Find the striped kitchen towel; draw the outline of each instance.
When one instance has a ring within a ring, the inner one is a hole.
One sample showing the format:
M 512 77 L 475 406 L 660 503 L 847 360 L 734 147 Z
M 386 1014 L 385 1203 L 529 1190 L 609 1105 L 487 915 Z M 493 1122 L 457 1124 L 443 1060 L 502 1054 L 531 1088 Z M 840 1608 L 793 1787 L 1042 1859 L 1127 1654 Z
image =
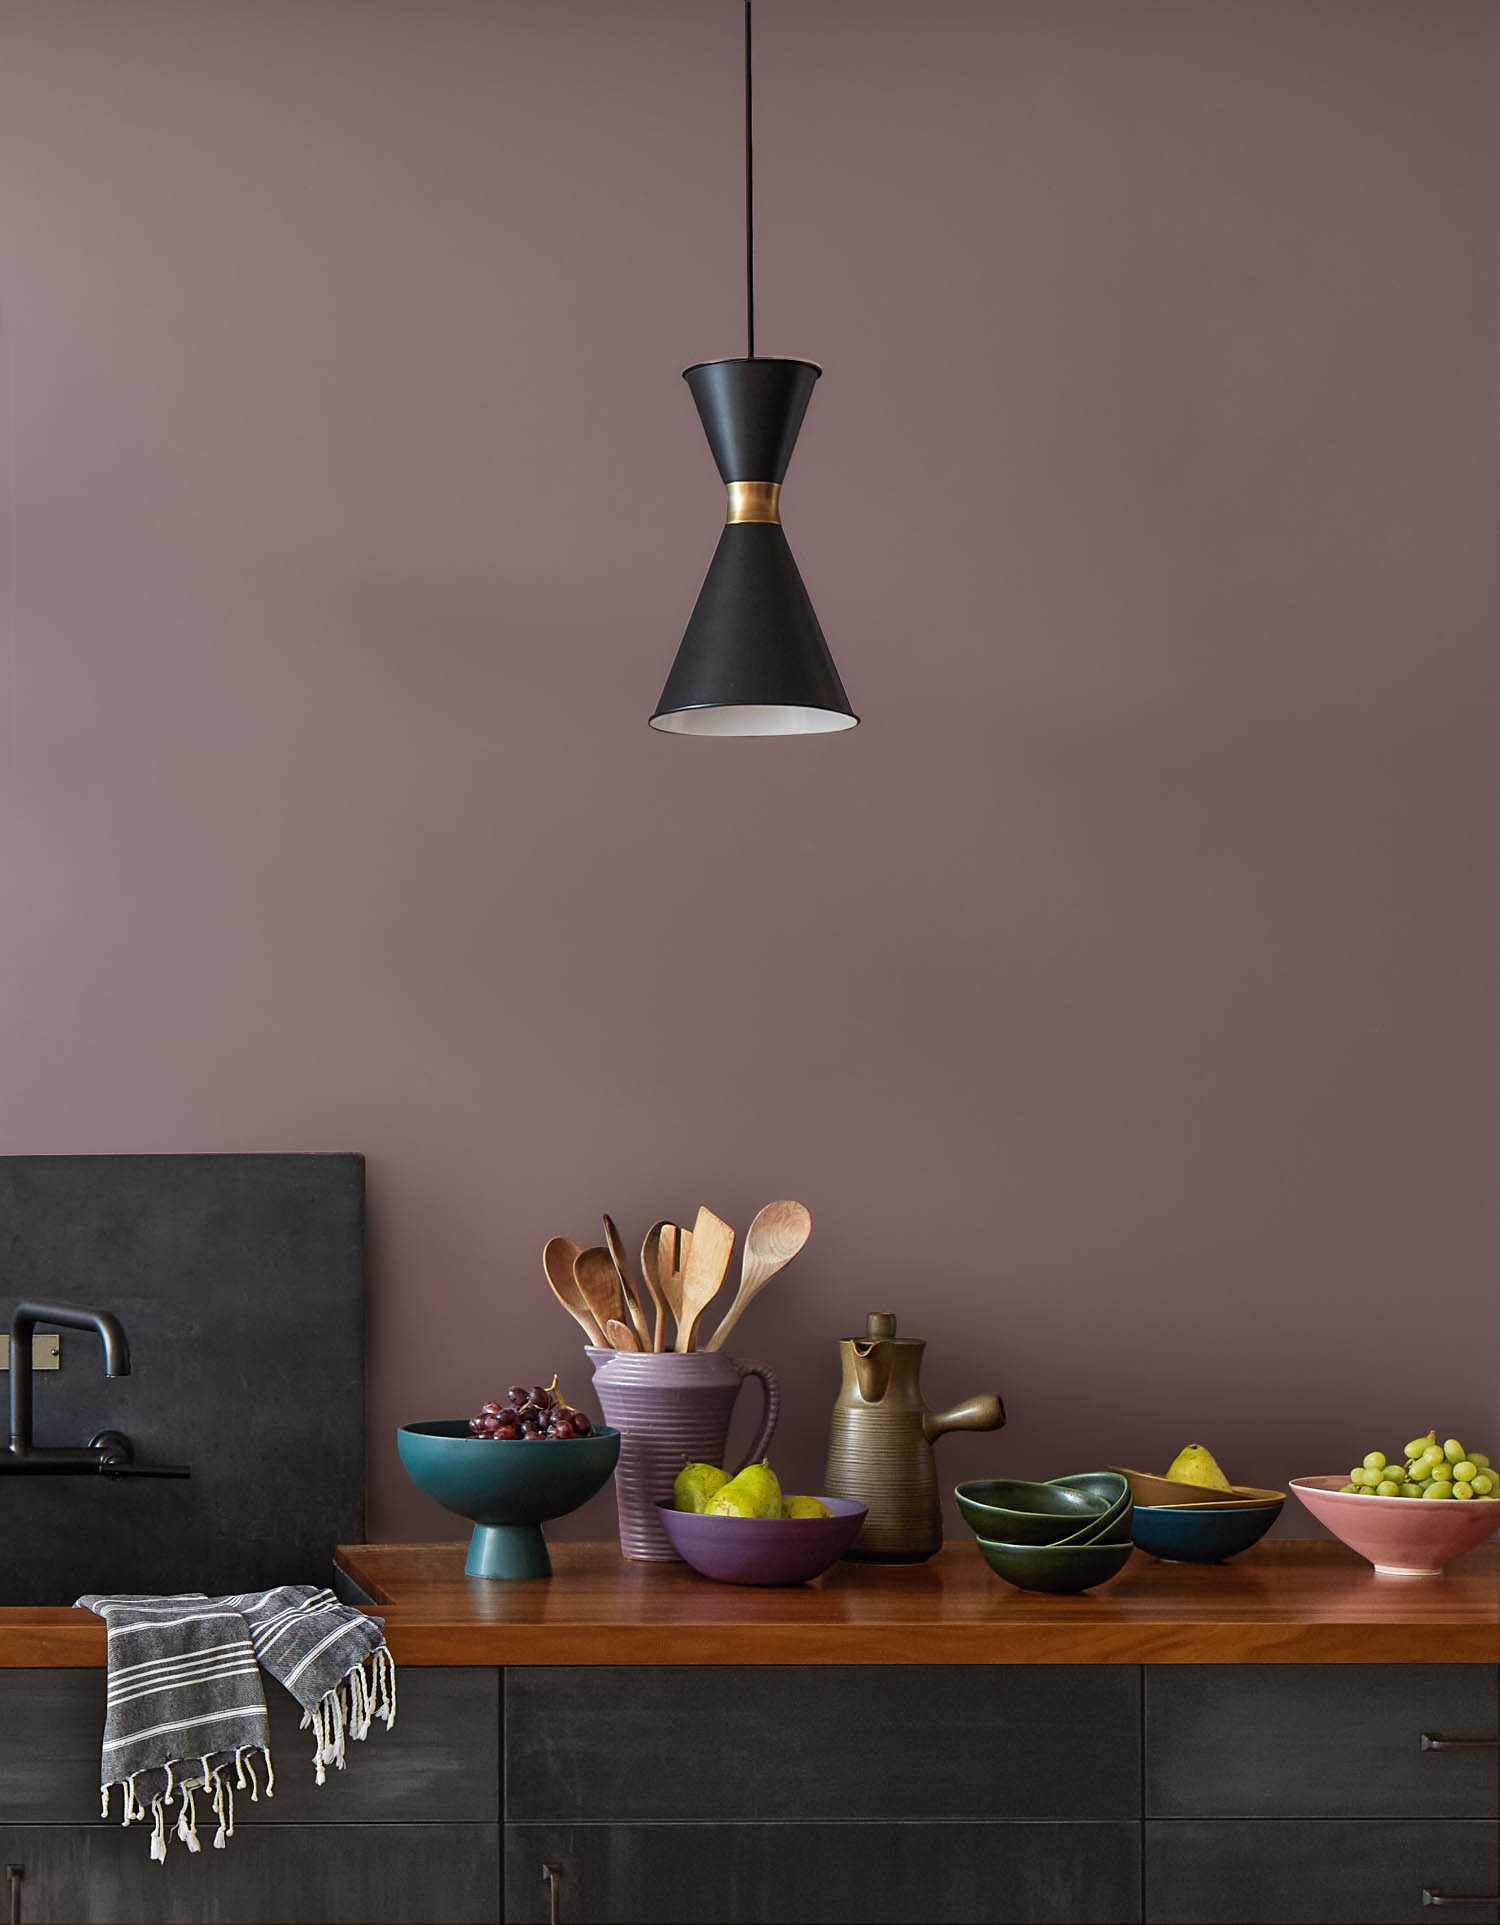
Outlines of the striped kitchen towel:
M 216 1597 L 193 1593 L 168 1596 L 87 1595 L 76 1600 L 107 1623 L 107 1704 L 101 1777 L 101 1813 L 108 1816 L 111 1787 L 122 1786 L 123 1824 L 152 1817 L 151 1858 L 163 1863 L 166 1855 L 166 1807 L 180 1800 L 176 1834 L 191 1852 L 198 1852 L 195 1794 L 207 1794 L 218 1826 L 213 1844 L 221 1850 L 234 1830 L 234 1790 L 245 1789 L 257 1800 L 256 1755 L 263 1761 L 267 1796 L 274 1788 L 261 1668 L 286 1687 L 303 1707 L 302 1725 L 314 1733 L 316 1782 L 323 1785 L 328 1763 L 344 1769 L 346 1740 L 364 1740 L 374 1716 L 395 1724 L 395 1666 L 383 1639 L 384 1622 L 341 1604 L 328 1589 L 285 1585 L 264 1592 Z

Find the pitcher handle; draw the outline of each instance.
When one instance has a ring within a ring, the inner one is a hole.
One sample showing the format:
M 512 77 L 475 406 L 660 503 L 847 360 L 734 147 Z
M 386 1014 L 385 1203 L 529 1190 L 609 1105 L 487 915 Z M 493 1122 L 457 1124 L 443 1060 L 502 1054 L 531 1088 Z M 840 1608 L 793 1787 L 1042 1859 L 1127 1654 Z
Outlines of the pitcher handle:
M 765 1399 L 764 1419 L 760 1431 L 748 1453 L 735 1472 L 766 1457 L 778 1421 L 781 1403 L 781 1391 L 778 1378 L 768 1366 L 756 1360 L 735 1358 L 731 1360 L 742 1381 L 750 1375 L 761 1380 Z

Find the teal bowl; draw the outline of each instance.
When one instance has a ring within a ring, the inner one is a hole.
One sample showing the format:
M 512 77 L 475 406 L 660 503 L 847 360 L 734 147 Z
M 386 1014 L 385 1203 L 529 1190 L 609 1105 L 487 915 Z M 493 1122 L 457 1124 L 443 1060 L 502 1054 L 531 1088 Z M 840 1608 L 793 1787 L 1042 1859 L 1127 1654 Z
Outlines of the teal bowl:
M 969 1481 L 955 1487 L 955 1497 L 962 1517 L 979 1538 L 1009 1544 L 1049 1544 L 1071 1536 L 1090 1524 L 1104 1525 L 1106 1506 L 1086 1493 L 1050 1483 L 1005 1478 Z
M 1135 1506 L 1132 1517 L 1133 1543 L 1157 1558 L 1173 1562 L 1216 1563 L 1241 1553 L 1263 1537 L 1282 1510 L 1280 1501 L 1255 1508 L 1216 1510 L 1206 1506 L 1158 1507 Z
M 1131 1543 L 1097 1543 L 1078 1545 L 1000 1543 L 977 1538 L 977 1548 L 989 1568 L 1007 1582 L 1020 1589 L 1057 1594 L 1079 1594 L 1116 1576 L 1132 1555 Z
M 602 1427 L 586 1437 L 551 1441 L 493 1440 L 471 1436 L 465 1419 L 411 1423 L 398 1429 L 397 1442 L 402 1464 L 417 1487 L 451 1512 L 475 1523 L 464 1571 L 470 1576 L 510 1579 L 551 1576 L 552 1567 L 540 1524 L 576 1510 L 603 1487 L 613 1473 L 619 1454 L 620 1432 Z

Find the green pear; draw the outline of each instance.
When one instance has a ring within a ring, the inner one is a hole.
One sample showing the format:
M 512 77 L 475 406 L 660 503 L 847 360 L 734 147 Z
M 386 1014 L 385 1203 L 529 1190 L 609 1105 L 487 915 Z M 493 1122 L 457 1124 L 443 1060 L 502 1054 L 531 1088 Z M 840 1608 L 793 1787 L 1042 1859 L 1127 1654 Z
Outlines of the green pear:
M 831 1509 L 818 1498 L 802 1495 L 795 1495 L 784 1499 L 781 1514 L 785 1519 L 806 1519 L 829 1518 L 834 1515 Z
M 782 1496 L 779 1482 L 767 1463 L 749 1465 L 720 1488 L 706 1506 L 707 1514 L 748 1518 L 781 1518 Z
M 1228 1490 L 1232 1487 L 1211 1452 L 1204 1446 L 1194 1443 L 1181 1450 L 1166 1473 L 1167 1479 L 1219 1490 Z
M 728 1474 L 721 1469 L 707 1463 L 689 1462 L 677 1476 L 673 1488 L 674 1508 L 679 1511 L 701 1513 L 707 1509 L 709 1502 L 721 1488 L 729 1482 Z

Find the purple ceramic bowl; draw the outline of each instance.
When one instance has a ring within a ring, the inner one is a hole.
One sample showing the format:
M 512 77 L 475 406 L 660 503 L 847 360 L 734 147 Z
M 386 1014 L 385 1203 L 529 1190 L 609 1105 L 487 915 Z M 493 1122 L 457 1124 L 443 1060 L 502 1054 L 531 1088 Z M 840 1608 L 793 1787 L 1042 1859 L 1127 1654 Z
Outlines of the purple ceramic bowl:
M 835 1514 L 827 1519 L 747 1519 L 676 1511 L 669 1501 L 659 1504 L 664 1529 L 677 1554 L 702 1575 L 722 1582 L 766 1586 L 793 1585 L 817 1577 L 839 1560 L 854 1541 L 867 1514 L 866 1505 L 826 1495 L 820 1499 Z

